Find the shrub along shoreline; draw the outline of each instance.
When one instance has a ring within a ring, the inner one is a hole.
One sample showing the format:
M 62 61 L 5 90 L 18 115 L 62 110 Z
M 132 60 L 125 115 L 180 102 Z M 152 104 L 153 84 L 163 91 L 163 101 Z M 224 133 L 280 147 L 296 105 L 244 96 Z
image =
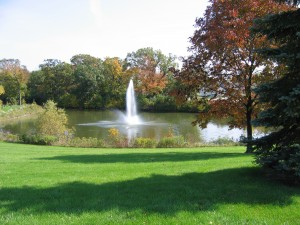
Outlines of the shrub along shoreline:
M 41 145 L 72 147 L 87 148 L 184 148 L 203 147 L 230 146 L 242 146 L 242 143 L 233 141 L 233 140 L 224 138 L 220 138 L 210 142 L 196 143 L 190 143 L 185 140 L 183 136 L 173 136 L 163 137 L 159 140 L 153 139 L 151 138 L 139 137 L 129 140 L 125 136 L 110 137 L 106 140 L 96 138 L 92 137 L 75 137 L 66 135 L 62 137 L 58 137 L 50 135 L 26 134 L 18 135 L 2 131 L 0 131 L 0 141 L 14 143 Z

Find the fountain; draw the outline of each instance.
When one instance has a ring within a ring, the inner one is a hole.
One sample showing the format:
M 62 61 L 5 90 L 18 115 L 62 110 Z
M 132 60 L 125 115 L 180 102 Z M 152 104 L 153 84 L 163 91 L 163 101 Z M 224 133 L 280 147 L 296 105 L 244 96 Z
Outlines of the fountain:
M 105 120 L 89 123 L 78 124 L 76 125 L 83 126 L 98 127 L 107 129 L 108 128 L 117 128 L 123 135 L 127 136 L 128 141 L 129 141 L 139 136 L 143 136 L 144 131 L 150 128 L 150 126 L 155 129 L 160 126 L 165 128 L 168 124 L 159 122 L 151 121 L 145 121 L 138 115 L 137 110 L 137 106 L 134 89 L 133 80 L 131 79 L 128 86 L 126 93 L 126 111 L 125 113 L 119 110 L 114 110 L 114 114 L 118 117 L 114 120 Z
M 136 102 L 134 89 L 133 80 L 131 79 L 128 85 L 128 87 L 126 93 L 126 111 L 125 113 L 119 110 L 114 110 L 115 114 L 116 116 L 117 114 L 117 119 L 113 121 L 100 121 L 92 123 L 88 123 L 80 124 L 77 125 L 84 126 L 94 126 L 106 128 L 118 128 L 123 134 L 127 134 L 129 140 L 133 137 L 135 137 L 141 132 L 143 128 L 141 127 L 145 126 L 149 126 L 166 125 L 162 123 L 158 123 L 151 121 L 143 121 L 137 113 L 137 106 Z
M 134 89 L 133 80 L 131 79 L 128 86 L 126 93 L 126 113 L 125 122 L 129 125 L 136 125 L 141 123 L 141 121 L 138 115 L 137 114 L 137 109 L 135 95 Z

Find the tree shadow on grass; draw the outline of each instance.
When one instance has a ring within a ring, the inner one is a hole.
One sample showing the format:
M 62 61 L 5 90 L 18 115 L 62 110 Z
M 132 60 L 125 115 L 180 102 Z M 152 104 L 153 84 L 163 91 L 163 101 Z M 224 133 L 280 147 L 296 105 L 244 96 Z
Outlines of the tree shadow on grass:
M 286 206 L 292 203 L 291 196 L 300 196 L 300 190 L 296 188 L 285 186 L 275 183 L 268 183 L 260 176 L 258 168 L 241 168 L 237 169 L 230 169 L 204 173 L 190 173 L 178 176 L 153 175 L 150 177 L 124 181 L 101 184 L 78 182 L 60 184 L 54 187 L 44 188 L 27 187 L 13 188 L 0 188 L 0 199 L 1 207 L 8 211 L 27 211 L 31 213 L 50 212 L 80 214 L 86 212 L 101 212 L 115 209 L 121 211 L 127 212 L 133 210 L 140 210 L 147 213 L 169 214 L 173 214 L 179 211 L 188 211 L 193 212 L 211 210 L 216 210 L 220 204 L 237 204 L 241 203 L 249 205 L 270 205 Z
M 177 152 L 166 152 L 162 153 L 137 153 L 111 154 L 75 155 L 71 155 L 59 156 L 44 158 L 37 158 L 40 160 L 59 160 L 74 163 L 120 163 L 118 162 L 127 163 L 142 163 L 163 162 L 174 162 L 187 161 L 204 160 L 221 158 L 240 157 L 248 157 L 243 153 L 230 153 L 208 152 L 201 152 L 193 153 L 189 152 L 185 153 Z

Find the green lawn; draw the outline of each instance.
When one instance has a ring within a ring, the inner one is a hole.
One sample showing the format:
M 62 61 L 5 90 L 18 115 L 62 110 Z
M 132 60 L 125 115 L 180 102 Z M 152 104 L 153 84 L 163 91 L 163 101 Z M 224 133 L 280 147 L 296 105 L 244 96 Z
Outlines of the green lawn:
M 49 147 L 4 143 L 0 143 L 0 224 L 135 224 L 273 224 L 300 224 L 300 188 L 287 186 L 265 179 L 261 174 L 259 169 L 254 165 L 252 155 L 244 155 L 245 147 L 215 147 L 184 149 L 90 149 L 59 147 Z

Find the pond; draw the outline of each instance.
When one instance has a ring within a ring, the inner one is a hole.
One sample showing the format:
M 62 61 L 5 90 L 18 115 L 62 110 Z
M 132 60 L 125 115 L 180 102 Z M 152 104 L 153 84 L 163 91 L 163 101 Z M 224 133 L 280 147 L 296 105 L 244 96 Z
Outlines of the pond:
M 66 110 L 69 120 L 69 125 L 75 128 L 75 137 L 95 137 L 103 139 L 107 138 L 109 128 L 117 128 L 121 133 L 129 138 L 138 137 L 148 137 L 158 139 L 166 136 L 170 133 L 177 135 L 181 135 L 190 142 L 207 142 L 215 140 L 219 138 L 229 138 L 238 141 L 241 135 L 245 135 L 245 131 L 240 129 L 235 129 L 229 130 L 229 126 L 223 121 L 216 120 L 209 123 L 206 129 L 201 129 L 197 126 L 192 126 L 191 123 L 195 118 L 195 114 L 189 113 L 140 113 L 139 116 L 144 123 L 129 126 L 128 124 L 113 123 L 118 120 L 119 113 L 112 111 L 88 111 Z M 36 119 L 31 119 L 27 120 L 22 120 L 3 126 L 2 129 L 10 132 L 19 134 L 26 133 L 34 129 L 36 123 Z M 259 136 L 260 134 L 258 130 L 254 130 L 254 135 Z

